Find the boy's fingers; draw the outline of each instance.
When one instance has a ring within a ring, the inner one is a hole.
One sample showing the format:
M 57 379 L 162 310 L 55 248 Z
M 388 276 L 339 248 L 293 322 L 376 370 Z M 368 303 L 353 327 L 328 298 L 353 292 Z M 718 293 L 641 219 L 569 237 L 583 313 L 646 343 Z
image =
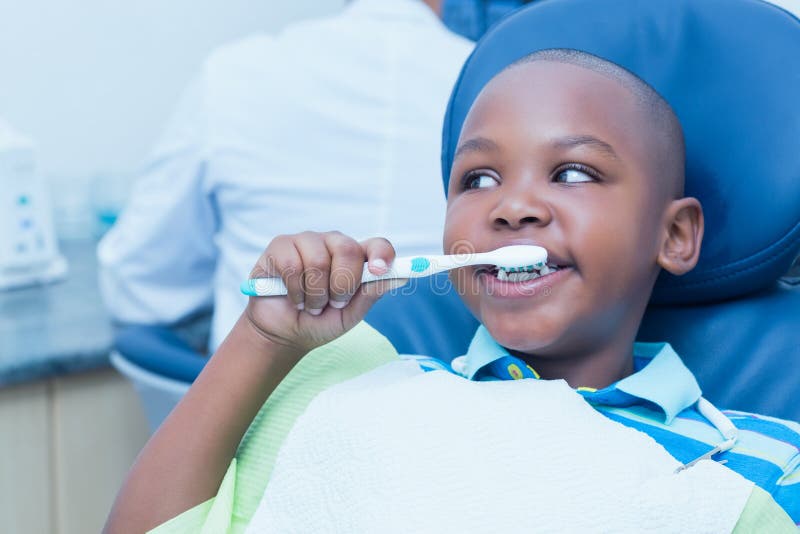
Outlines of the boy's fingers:
M 287 296 L 294 306 L 299 309 L 303 309 L 304 297 L 302 282 L 302 260 L 292 240 L 287 236 L 279 236 L 272 241 L 267 249 L 259 259 L 250 276 L 251 278 L 272 277 L 280 277 L 287 289 Z
M 350 303 L 343 311 L 344 322 L 350 328 L 363 319 L 371 307 L 382 295 L 391 290 L 405 285 L 408 281 L 407 279 L 389 279 L 362 284 Z M 360 243 L 362 249 L 368 260 L 368 270 L 374 274 L 384 274 L 396 257 L 394 248 L 386 238 L 371 238 Z
M 360 284 L 365 257 L 361 245 L 353 239 L 338 232 L 332 232 L 325 235 L 325 242 L 332 259 L 331 263 L 329 304 L 335 308 L 342 308 L 346 306 Z
M 307 232 L 295 237 L 295 245 L 302 260 L 302 284 L 305 295 L 304 307 L 305 311 L 313 315 L 320 315 L 328 302 L 328 296 L 331 261 L 331 257 L 321 235 Z
M 393 261 L 395 257 L 395 250 L 391 243 L 386 238 L 371 238 L 361 242 L 362 247 L 369 264 L 368 269 L 374 274 L 384 274 Z
M 290 249 L 287 249 L 286 260 L 282 260 L 278 265 L 279 273 L 287 289 L 287 295 L 294 306 L 299 310 L 303 310 L 305 297 L 303 289 L 302 270 L 302 258 L 292 242 Z

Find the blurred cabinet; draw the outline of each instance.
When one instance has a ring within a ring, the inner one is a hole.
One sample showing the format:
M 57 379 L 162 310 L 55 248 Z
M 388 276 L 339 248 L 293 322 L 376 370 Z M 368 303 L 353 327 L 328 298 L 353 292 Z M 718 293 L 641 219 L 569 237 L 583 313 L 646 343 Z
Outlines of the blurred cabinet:
M 100 532 L 117 492 L 136 456 L 148 438 L 147 424 L 138 399 L 130 383 L 110 368 L 96 371 L 61 377 L 0 389 L 0 532 L 12 534 L 83 534 Z

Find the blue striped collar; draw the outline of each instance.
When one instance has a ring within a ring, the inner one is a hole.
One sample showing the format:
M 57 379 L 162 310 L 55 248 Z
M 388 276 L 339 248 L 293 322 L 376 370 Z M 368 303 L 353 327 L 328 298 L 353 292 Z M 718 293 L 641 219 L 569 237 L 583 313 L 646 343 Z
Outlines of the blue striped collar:
M 702 394 L 695 377 L 668 343 L 634 343 L 634 374 L 616 382 L 600 390 L 581 388 L 576 389 L 591 403 L 614 406 L 627 406 L 645 403 L 651 403 L 663 410 L 666 425 L 670 423 L 678 413 L 695 404 Z M 466 355 L 453 361 L 453 370 L 471 380 L 497 380 L 498 377 L 489 376 L 485 373 L 487 366 L 504 357 L 515 358 L 493 339 L 485 327 L 481 324 L 473 338 Z

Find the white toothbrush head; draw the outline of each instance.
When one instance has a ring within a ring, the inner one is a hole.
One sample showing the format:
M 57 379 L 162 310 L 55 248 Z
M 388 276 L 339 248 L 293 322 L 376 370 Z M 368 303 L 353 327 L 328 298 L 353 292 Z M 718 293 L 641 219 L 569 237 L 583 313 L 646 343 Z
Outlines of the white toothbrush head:
M 512 245 L 499 248 L 493 251 L 481 254 L 481 260 L 486 262 L 506 271 L 511 272 L 522 270 L 526 270 L 543 267 L 546 263 L 547 259 L 547 251 L 543 247 L 532 245 Z

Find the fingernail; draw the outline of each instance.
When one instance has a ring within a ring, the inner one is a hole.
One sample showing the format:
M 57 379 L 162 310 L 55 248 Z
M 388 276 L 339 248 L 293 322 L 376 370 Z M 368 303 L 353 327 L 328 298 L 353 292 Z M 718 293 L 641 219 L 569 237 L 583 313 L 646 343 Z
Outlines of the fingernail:
M 332 300 L 329 303 L 333 308 L 340 309 L 344 308 L 349 302 L 349 300 L 341 301 Z
M 297 304 L 296 305 L 297 310 L 301 311 L 304 310 L 305 306 L 303 302 L 301 302 Z
M 308 313 L 313 314 L 311 315 L 317 316 L 321 314 L 323 310 L 321 309 L 308 309 Z
M 372 260 L 371 263 L 373 267 L 378 269 L 383 270 L 387 269 L 387 265 L 385 261 L 379 258 L 379 259 Z

